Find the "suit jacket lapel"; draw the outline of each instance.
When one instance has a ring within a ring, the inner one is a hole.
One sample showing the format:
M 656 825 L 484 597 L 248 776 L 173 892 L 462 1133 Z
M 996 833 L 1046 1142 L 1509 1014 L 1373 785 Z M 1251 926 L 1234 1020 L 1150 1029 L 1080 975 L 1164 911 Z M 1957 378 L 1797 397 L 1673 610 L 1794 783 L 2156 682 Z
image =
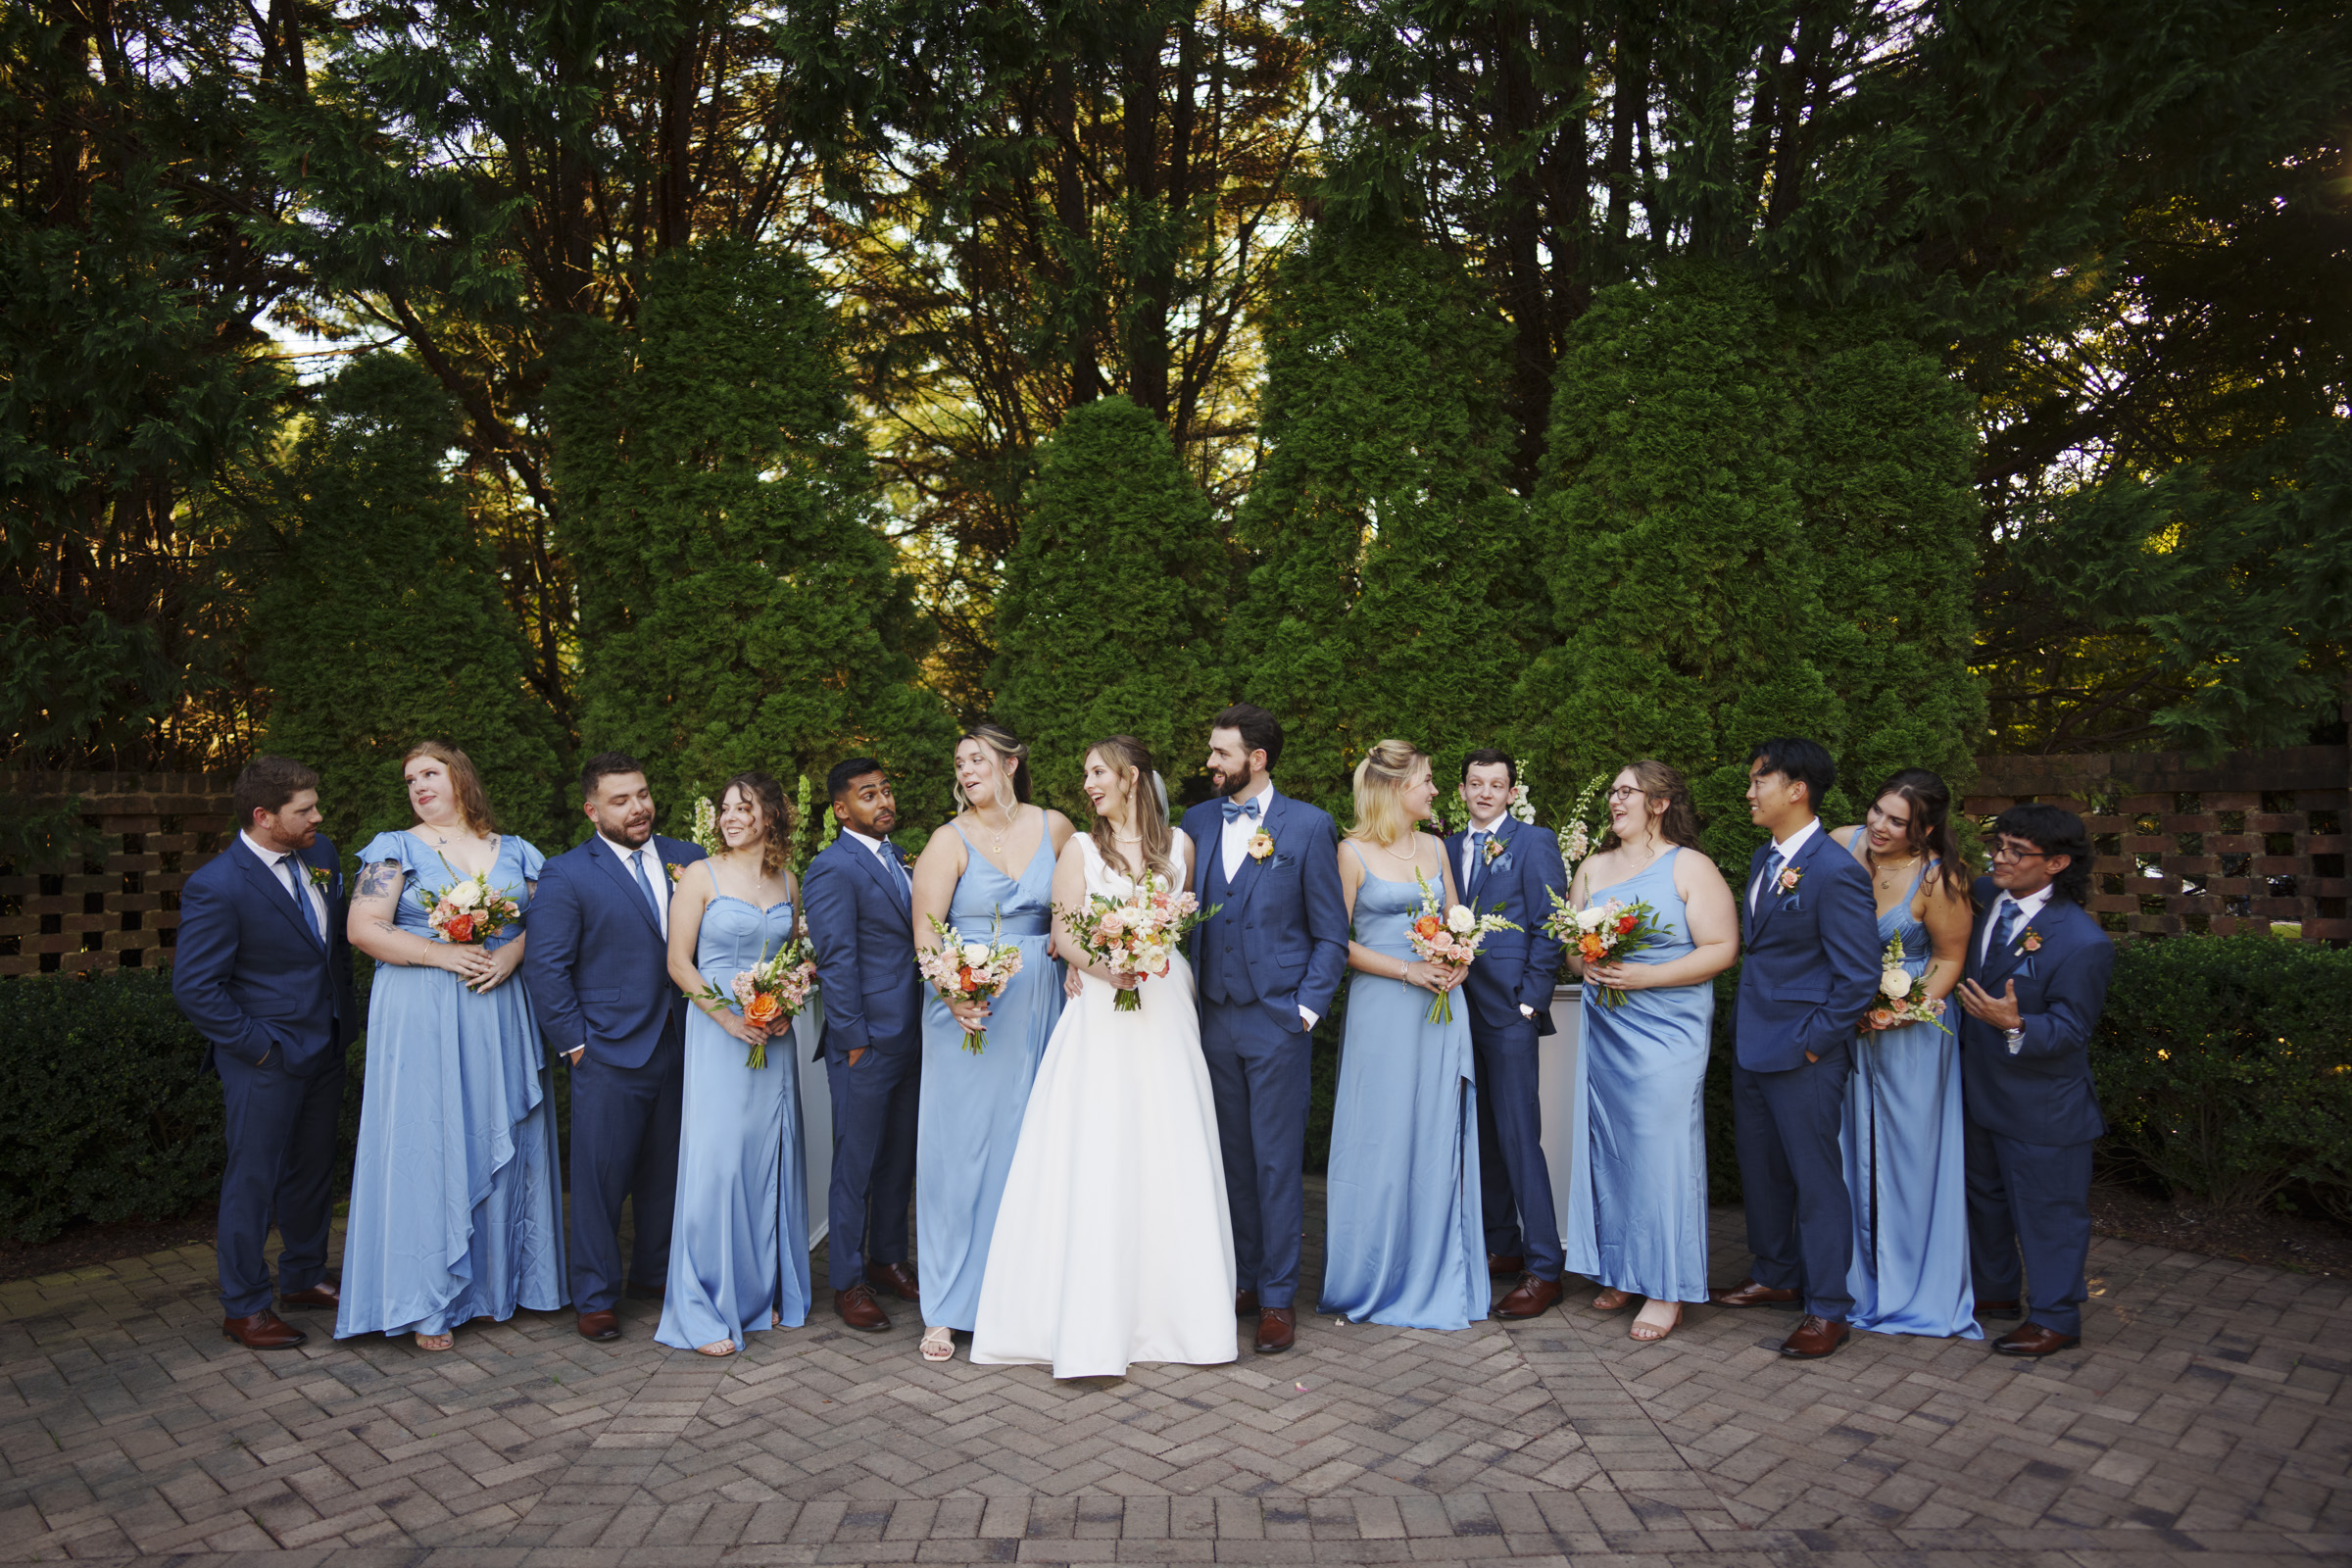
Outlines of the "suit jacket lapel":
M 862 862 L 867 875 L 891 898 L 904 901 L 906 897 L 883 868 L 878 855 L 860 842 L 849 839 L 845 833 L 841 842 L 846 842 L 847 851 Z M 884 843 L 881 854 L 896 854 L 895 846 Z
M 592 854 L 658 940 L 662 934 L 657 916 L 633 875 L 621 862 L 621 858 L 600 834 L 590 840 Z
M 322 934 L 304 919 L 294 906 L 287 889 L 242 842 L 231 842 L 230 851 L 238 857 L 242 871 L 256 888 L 277 908 L 288 925 L 305 934 L 314 950 L 322 948 Z M 298 866 L 304 865 L 298 855 L 296 860 Z

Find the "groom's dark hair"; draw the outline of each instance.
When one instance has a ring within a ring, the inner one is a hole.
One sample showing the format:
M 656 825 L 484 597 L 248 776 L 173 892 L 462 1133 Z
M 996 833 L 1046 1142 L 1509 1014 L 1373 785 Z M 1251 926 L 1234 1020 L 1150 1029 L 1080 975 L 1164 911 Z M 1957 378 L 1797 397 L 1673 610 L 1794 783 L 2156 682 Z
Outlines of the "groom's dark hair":
M 1269 710 L 1247 703 L 1232 705 L 1221 710 L 1212 720 L 1212 728 L 1230 728 L 1240 732 L 1244 752 L 1262 750 L 1266 753 L 1266 767 L 1269 772 L 1277 765 L 1283 743 L 1283 732 L 1279 720 Z

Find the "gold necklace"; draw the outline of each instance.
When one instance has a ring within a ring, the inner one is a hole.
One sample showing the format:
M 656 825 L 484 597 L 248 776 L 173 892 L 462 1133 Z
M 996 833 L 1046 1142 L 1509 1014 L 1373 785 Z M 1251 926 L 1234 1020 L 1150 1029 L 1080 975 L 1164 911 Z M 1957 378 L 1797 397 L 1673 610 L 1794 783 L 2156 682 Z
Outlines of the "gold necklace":
M 1003 855 L 1007 837 L 1017 819 L 1017 806 L 1007 811 L 1004 827 L 994 833 L 990 852 L 994 855 Z M 984 832 L 986 829 L 985 818 L 980 816 L 979 808 L 974 807 L 974 815 L 981 820 Z

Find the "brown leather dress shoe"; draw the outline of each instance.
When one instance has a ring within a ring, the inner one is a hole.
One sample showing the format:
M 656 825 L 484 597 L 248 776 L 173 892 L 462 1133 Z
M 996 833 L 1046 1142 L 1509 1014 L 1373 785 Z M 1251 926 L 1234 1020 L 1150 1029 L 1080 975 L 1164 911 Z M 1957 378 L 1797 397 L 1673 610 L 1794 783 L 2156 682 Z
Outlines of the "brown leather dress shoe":
M 1515 1287 L 1496 1303 L 1494 1310 L 1497 1317 L 1508 1319 L 1536 1318 L 1548 1310 L 1562 1298 L 1563 1285 L 1559 1280 L 1544 1280 L 1533 1274 L 1522 1272 Z
M 1801 1298 L 1796 1290 L 1765 1287 L 1751 1277 L 1727 1290 L 1710 1291 L 1710 1300 L 1717 1306 L 1742 1308 L 1763 1305 L 1785 1306 L 1799 1304 Z
M 266 1306 L 258 1312 L 242 1317 L 224 1318 L 222 1326 L 224 1338 L 256 1350 L 290 1348 L 304 1344 L 308 1335 L 286 1323 Z
M 1826 1357 L 1835 1352 L 1848 1338 L 1849 1330 L 1845 1322 L 1829 1320 L 1807 1313 L 1781 1348 L 1780 1353 L 1785 1357 L 1795 1359 L 1812 1359 Z
M 625 1295 L 632 1299 L 654 1302 L 662 1302 L 665 1298 L 665 1285 L 645 1285 L 630 1282 L 625 1288 Z
M 869 1266 L 867 1273 L 872 1284 L 889 1291 L 903 1300 L 910 1302 L 920 1302 L 919 1287 L 914 1268 L 905 1263 L 890 1263 Z
M 279 1302 L 280 1307 L 336 1309 L 339 1305 L 339 1281 L 330 1278 L 300 1292 L 280 1296 Z
M 609 1309 L 578 1313 L 576 1323 L 577 1331 L 582 1338 L 594 1342 L 615 1341 L 622 1337 L 615 1310 Z
M 2037 1357 L 2079 1347 L 2081 1343 L 2080 1335 L 2064 1335 L 2032 1321 L 2028 1321 L 1993 1342 L 1991 1348 L 1996 1353 L 2013 1356 Z
M 2017 1300 L 1978 1300 L 1973 1303 L 1972 1316 L 1984 1318 L 2017 1318 L 2022 1316 L 2021 1303 Z
M 847 1327 L 859 1332 L 883 1332 L 891 1328 L 891 1322 L 878 1303 L 870 1287 L 861 1282 L 834 1294 L 835 1310 Z
M 1525 1273 L 1525 1260 L 1522 1254 L 1499 1254 L 1489 1252 L 1488 1259 L 1490 1276 L 1506 1277 Z
M 1259 1354 L 1279 1353 L 1292 1348 L 1296 1339 L 1296 1329 L 1294 1308 L 1261 1308 L 1253 1348 Z
M 1237 1316 L 1247 1316 L 1260 1311 L 1257 1292 L 1253 1289 L 1247 1289 L 1237 1292 L 1235 1308 Z

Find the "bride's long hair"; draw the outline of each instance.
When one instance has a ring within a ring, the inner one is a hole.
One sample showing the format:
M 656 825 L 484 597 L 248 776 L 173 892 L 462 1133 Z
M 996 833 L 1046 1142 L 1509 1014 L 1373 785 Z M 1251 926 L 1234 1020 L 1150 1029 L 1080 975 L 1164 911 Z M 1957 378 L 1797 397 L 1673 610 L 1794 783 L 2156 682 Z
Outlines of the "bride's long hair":
M 1121 733 L 1101 740 L 1088 749 L 1087 758 L 1099 757 L 1123 778 L 1140 837 L 1147 867 L 1177 880 L 1171 854 L 1173 836 L 1166 811 L 1153 785 L 1154 767 L 1150 752 L 1139 739 Z M 1134 875 L 1118 849 L 1110 819 L 1098 811 L 1089 832 L 1107 867 Z

